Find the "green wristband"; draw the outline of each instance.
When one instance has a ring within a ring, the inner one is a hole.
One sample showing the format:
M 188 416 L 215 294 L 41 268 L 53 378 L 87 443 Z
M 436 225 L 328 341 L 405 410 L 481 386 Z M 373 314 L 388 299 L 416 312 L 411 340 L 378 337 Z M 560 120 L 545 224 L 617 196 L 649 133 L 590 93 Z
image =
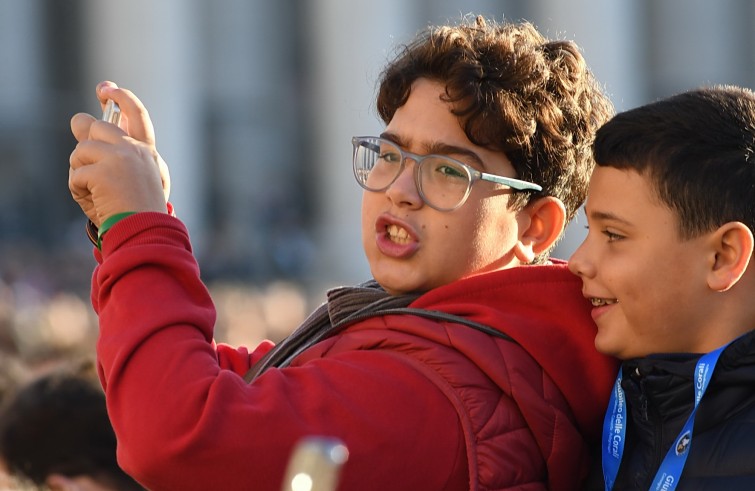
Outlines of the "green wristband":
M 111 228 L 118 222 L 123 219 L 136 213 L 136 212 L 131 211 L 129 212 L 124 212 L 113 215 L 106 219 L 101 225 L 98 230 L 96 247 L 101 251 L 102 238 L 107 231 Z

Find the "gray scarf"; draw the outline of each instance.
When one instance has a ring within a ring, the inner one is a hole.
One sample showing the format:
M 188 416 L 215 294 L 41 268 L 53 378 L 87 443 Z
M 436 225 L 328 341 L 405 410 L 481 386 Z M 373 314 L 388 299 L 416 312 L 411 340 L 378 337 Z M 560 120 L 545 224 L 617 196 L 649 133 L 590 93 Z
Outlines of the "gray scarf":
M 495 337 L 515 342 L 509 335 L 488 326 L 463 317 L 445 312 L 407 307 L 415 300 L 420 297 L 421 293 L 401 295 L 389 295 L 374 279 L 354 287 L 339 287 L 327 292 L 327 302 L 319 307 L 289 336 L 274 347 L 247 372 L 244 378 L 247 382 L 251 382 L 270 367 L 284 368 L 300 353 L 322 340 L 339 332 L 355 322 L 371 317 L 386 315 L 412 315 L 467 326 Z
M 244 378 L 249 383 L 270 367 L 285 367 L 301 352 L 320 341 L 329 337 L 351 324 L 362 319 L 383 314 L 393 309 L 406 307 L 421 294 L 397 295 L 389 295 L 374 279 L 354 287 L 338 287 L 327 292 L 327 302 L 318 307 L 292 334 L 279 343 L 248 371 Z

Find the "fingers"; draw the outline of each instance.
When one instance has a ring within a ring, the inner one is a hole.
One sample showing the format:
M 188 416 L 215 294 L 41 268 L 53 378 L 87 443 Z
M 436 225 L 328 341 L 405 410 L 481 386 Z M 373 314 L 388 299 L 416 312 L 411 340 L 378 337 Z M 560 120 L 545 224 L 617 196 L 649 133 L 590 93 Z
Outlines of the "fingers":
M 77 141 L 81 142 L 89 139 L 90 127 L 95 120 L 95 118 L 88 114 L 84 113 L 78 113 L 73 116 L 70 124 L 72 132 Z
M 69 164 L 71 168 L 75 170 L 84 166 L 96 163 L 102 160 L 109 155 L 112 151 L 109 144 L 95 140 L 85 140 L 78 143 L 69 158 Z
M 119 88 L 113 83 L 108 81 L 100 83 L 97 87 L 97 95 L 103 107 L 109 98 L 116 102 L 120 107 L 122 116 L 125 116 L 127 126 L 126 131 L 131 137 L 148 144 L 155 145 L 154 129 L 148 111 L 139 98 L 136 97 L 130 90 Z
M 107 90 L 108 89 L 114 89 L 118 88 L 117 84 L 111 81 L 101 81 L 96 87 L 96 94 L 99 100 L 103 110 L 105 105 L 110 98 L 103 94 L 103 89 Z
M 86 208 L 90 209 L 94 206 L 91 203 L 91 194 L 87 186 L 88 182 L 84 177 L 83 172 L 75 172 L 73 168 L 69 168 L 68 187 L 74 200 L 81 204 L 82 209 Z M 82 204 L 86 202 L 86 206 Z
M 78 113 L 71 118 L 71 129 L 74 136 L 79 143 L 90 139 L 103 141 L 111 143 L 116 143 L 126 135 L 123 130 L 109 123 L 96 119 L 90 115 L 85 113 Z
M 72 197 L 77 202 L 84 213 L 91 221 L 97 225 L 102 222 L 97 218 L 96 209 L 92 197 L 88 187 L 88 179 L 80 172 L 75 172 L 73 168 L 69 167 L 68 187 Z
M 96 171 L 97 171 L 96 167 L 89 166 L 91 167 L 75 169 L 72 166 L 69 170 L 69 188 L 75 200 L 80 201 L 86 199 L 92 200 L 90 188 L 97 177 Z
M 147 145 L 124 136 L 121 144 L 115 145 L 92 139 L 80 142 L 70 156 L 69 179 L 69 189 L 73 197 L 93 222 L 98 225 L 107 217 L 126 211 L 167 211 L 166 202 L 163 192 L 162 177 Z

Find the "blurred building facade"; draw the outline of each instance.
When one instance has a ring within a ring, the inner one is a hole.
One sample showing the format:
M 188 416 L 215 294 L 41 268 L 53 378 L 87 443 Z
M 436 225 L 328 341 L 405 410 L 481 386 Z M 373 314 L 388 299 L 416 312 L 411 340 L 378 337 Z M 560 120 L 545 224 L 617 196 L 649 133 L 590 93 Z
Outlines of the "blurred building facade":
M 96 83 L 107 78 L 133 90 L 147 105 L 156 127 L 159 150 L 172 169 L 173 203 L 190 230 L 205 276 L 261 283 L 281 278 L 292 279 L 317 289 L 365 280 L 369 273 L 361 248 L 359 217 L 360 191 L 350 172 L 351 135 L 378 133 L 382 127 L 373 108 L 378 74 L 398 45 L 429 24 L 457 21 L 464 13 L 479 13 L 498 20 L 530 20 L 549 37 L 577 40 L 587 60 L 620 111 L 703 83 L 729 83 L 755 87 L 755 2 L 732 0 L 607 0 L 307 0 L 159 0 L 0 0 L 0 253 L 12 246 L 67 249 L 88 255 L 82 216 L 67 191 L 67 159 L 75 143 L 67 127 L 70 116 L 79 111 L 100 112 L 93 93 Z M 558 255 L 566 258 L 580 238 L 582 223 L 571 226 Z

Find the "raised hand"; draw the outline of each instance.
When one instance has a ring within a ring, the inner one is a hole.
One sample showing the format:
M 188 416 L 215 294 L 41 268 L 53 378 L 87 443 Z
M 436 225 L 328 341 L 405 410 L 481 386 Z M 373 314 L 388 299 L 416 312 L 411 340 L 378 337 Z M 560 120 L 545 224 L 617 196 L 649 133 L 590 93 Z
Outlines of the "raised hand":
M 74 115 L 71 121 L 71 129 L 78 143 L 70 157 L 69 188 L 74 199 L 93 223 L 98 226 L 106 219 L 115 214 L 128 211 L 152 211 L 167 212 L 167 202 L 170 190 L 170 179 L 167 166 L 156 150 L 154 129 L 146 109 L 139 99 L 129 90 L 118 88 L 111 82 L 103 82 L 97 86 L 97 96 L 103 107 L 109 98 L 119 104 L 122 114 L 120 127 L 95 118 L 88 114 L 81 113 Z

